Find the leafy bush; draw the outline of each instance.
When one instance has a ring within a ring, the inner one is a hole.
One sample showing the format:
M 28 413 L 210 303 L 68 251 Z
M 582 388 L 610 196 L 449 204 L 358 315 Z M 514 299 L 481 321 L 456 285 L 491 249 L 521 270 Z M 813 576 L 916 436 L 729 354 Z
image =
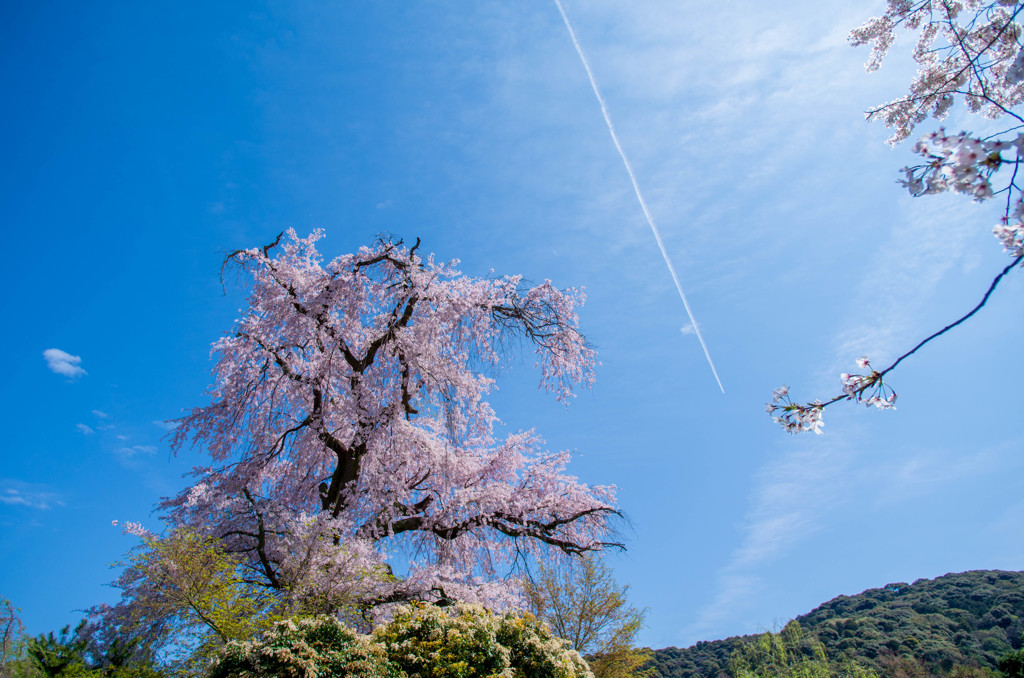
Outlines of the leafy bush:
M 281 676 L 300 678 L 594 678 L 585 661 L 561 639 L 553 637 L 544 625 L 531 615 L 495 615 L 479 606 L 463 605 L 445 608 L 421 604 L 399 608 L 392 621 L 379 627 L 369 636 L 359 635 L 331 617 L 315 617 L 278 622 L 262 640 L 229 643 L 209 674 L 209 678 L 266 678 Z
M 315 678 L 399 678 L 400 672 L 387 658 L 382 648 L 367 637 L 358 635 L 331 617 L 322 616 L 277 622 L 262 640 L 229 643 L 210 671 L 210 678 L 270 678 L 274 677 Z
M 434 606 L 416 605 L 402 608 L 390 623 L 374 630 L 373 638 L 383 645 L 391 660 L 411 678 L 484 678 L 491 676 L 526 678 L 593 678 L 583 658 L 563 641 L 552 636 L 545 626 L 531 615 L 507 614 L 499 617 L 477 605 L 456 605 L 451 611 Z

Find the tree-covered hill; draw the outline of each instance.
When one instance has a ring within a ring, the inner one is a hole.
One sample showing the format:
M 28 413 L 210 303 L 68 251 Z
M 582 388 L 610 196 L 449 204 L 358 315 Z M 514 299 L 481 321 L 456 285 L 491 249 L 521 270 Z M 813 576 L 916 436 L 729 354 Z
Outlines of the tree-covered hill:
M 839 596 L 796 619 L 807 633 L 816 635 L 825 646 L 831 659 L 850 659 L 887 677 L 907 673 L 907 657 L 918 667 L 934 675 L 945 675 L 958 666 L 994 668 L 999 657 L 1021 646 L 1021 635 L 1024 630 L 1024 572 L 988 571 L 972 571 L 942 576 L 933 580 L 919 579 L 912 584 L 895 583 L 850 596 Z M 754 636 L 744 636 L 697 644 L 685 649 L 671 647 L 654 651 L 653 665 L 655 678 L 713 678 L 726 672 L 733 652 Z

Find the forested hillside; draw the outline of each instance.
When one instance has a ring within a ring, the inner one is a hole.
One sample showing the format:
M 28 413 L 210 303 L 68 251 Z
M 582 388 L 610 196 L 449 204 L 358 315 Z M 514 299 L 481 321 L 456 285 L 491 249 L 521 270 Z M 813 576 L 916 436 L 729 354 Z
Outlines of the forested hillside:
M 999 657 L 1021 646 L 1021 635 L 1024 630 L 1024 572 L 988 571 L 970 571 L 912 583 L 895 583 L 850 596 L 838 596 L 797 619 L 806 632 L 817 636 L 825 646 L 831 659 L 851 659 L 886 676 L 906 673 L 906 658 L 912 659 L 928 672 L 937 675 L 949 674 L 957 666 L 994 668 Z M 654 651 L 654 675 L 658 678 L 713 678 L 727 671 L 732 653 L 754 636 L 744 636 L 697 644 L 685 649 L 671 647 Z

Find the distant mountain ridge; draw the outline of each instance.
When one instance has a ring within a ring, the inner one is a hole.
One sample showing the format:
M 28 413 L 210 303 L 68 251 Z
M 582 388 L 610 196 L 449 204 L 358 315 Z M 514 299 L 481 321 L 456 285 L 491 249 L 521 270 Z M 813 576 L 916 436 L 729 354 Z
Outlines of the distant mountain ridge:
M 850 659 L 885 676 L 895 676 L 894 660 L 904 656 L 914 659 L 933 675 L 945 675 L 958 666 L 994 668 L 999 657 L 1021 646 L 1021 635 L 1024 630 L 1024 572 L 977 570 L 946 575 L 932 580 L 920 579 L 912 583 L 895 583 L 850 596 L 838 596 L 796 619 L 807 633 L 815 635 L 825 646 L 831 660 Z M 700 642 L 686 649 L 671 647 L 653 651 L 653 678 L 715 678 L 726 673 L 732 652 L 755 636 L 738 636 L 716 641 Z

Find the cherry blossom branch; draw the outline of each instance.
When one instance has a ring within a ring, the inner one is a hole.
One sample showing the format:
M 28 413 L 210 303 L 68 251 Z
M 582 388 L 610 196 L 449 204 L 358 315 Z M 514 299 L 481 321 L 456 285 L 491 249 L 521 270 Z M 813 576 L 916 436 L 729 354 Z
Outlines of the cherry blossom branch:
M 1024 259 L 1024 254 L 1020 254 L 995 277 L 982 299 L 972 310 L 954 322 L 928 336 L 910 350 L 900 356 L 889 366 L 881 370 L 875 370 L 866 375 L 842 374 L 843 393 L 824 402 L 816 401 L 805 404 L 794 403 L 790 400 L 788 387 L 784 385 L 773 392 L 771 401 L 766 404 L 766 412 L 789 433 L 811 431 L 817 434 L 821 433 L 823 409 L 839 401 L 850 400 L 883 409 L 893 409 L 898 394 L 884 381 L 884 377 L 906 359 L 930 342 L 963 323 L 983 308 L 1003 278 Z M 856 361 L 860 368 L 870 367 L 870 362 L 865 355 Z
M 959 94 L 970 111 L 995 119 L 1008 118 L 1020 124 L 1024 118 L 1013 109 L 1024 102 L 1024 50 L 1020 44 L 1024 29 L 1017 21 L 1024 9 L 1023 0 L 995 0 L 964 3 L 941 0 L 888 0 L 886 12 L 850 32 L 851 45 L 871 44 L 873 49 L 866 67 L 869 72 L 877 69 L 896 38 L 896 27 L 919 32 L 913 58 L 920 67 L 906 95 L 868 111 L 867 119 L 878 119 L 895 130 L 888 143 L 903 141 L 926 117 L 945 118 Z M 864 374 L 841 374 L 842 393 L 828 400 L 802 404 L 792 402 L 786 385 L 774 391 L 765 411 L 788 432 L 821 431 L 823 408 L 845 399 L 884 409 L 893 409 L 897 394 L 883 378 L 919 349 L 974 316 L 985 305 L 1004 276 L 1024 260 L 1024 194 L 1015 180 L 1024 156 L 1024 134 L 1008 137 L 1021 126 L 1013 125 L 983 139 L 964 132 L 948 135 L 943 128 L 919 139 L 912 151 L 925 159 L 923 164 L 903 168 L 905 178 L 899 181 L 914 197 L 951 191 L 968 195 L 978 203 L 1006 192 L 1004 215 L 992 230 L 1012 260 L 994 280 L 980 302 L 961 318 L 927 337 L 887 367 Z M 1000 168 L 1013 166 L 1008 181 L 997 190 L 993 185 Z M 867 356 L 857 359 L 859 368 L 871 368 Z

